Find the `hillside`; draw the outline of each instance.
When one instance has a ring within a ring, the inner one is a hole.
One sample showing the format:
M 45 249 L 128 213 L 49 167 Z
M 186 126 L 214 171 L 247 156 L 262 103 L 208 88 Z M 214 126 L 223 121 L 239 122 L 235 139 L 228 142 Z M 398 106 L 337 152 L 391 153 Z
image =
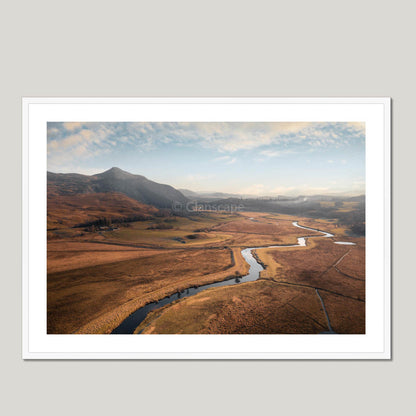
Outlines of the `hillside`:
M 66 195 L 55 194 L 53 190 L 48 190 L 47 211 L 47 226 L 48 230 L 70 227 L 107 218 L 113 221 L 137 218 L 148 218 L 157 213 L 159 209 L 139 202 L 120 193 L 86 193 Z
M 65 174 L 48 172 L 47 176 L 48 186 L 48 195 L 71 196 L 79 194 L 116 192 L 121 193 L 143 204 L 152 205 L 158 208 L 171 208 L 174 202 L 186 203 L 187 199 L 183 194 L 171 186 L 157 183 L 147 179 L 144 176 L 131 174 L 118 168 L 111 168 L 111 169 L 99 174 L 89 176 L 78 174 Z
M 180 192 L 186 197 L 192 199 L 206 199 L 204 200 L 213 199 L 235 198 L 239 198 L 239 199 L 244 197 L 244 195 L 219 192 L 197 192 L 187 189 L 179 189 Z

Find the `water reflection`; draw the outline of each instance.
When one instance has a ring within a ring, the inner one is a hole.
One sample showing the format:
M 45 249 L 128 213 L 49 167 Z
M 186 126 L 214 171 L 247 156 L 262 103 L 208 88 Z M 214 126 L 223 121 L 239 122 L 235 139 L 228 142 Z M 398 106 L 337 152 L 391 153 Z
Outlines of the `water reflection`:
M 248 274 L 244 276 L 234 277 L 218 282 L 204 285 L 197 287 L 192 287 L 185 290 L 146 305 L 134 312 L 128 317 L 116 328 L 112 332 L 112 334 L 133 334 L 135 330 L 146 317 L 149 312 L 171 303 L 181 298 L 186 298 L 209 288 L 218 287 L 229 286 L 245 282 L 258 280 L 260 272 L 264 270 L 263 266 L 258 262 L 253 255 L 253 250 L 265 248 L 294 247 L 305 247 L 307 238 L 322 238 L 333 237 L 332 234 L 319 230 L 301 226 L 296 222 L 291 223 L 296 227 L 308 230 L 321 232 L 324 236 L 302 237 L 297 238 L 297 244 L 280 246 L 279 245 L 260 247 L 254 247 L 243 249 L 241 253 L 243 257 L 250 267 Z

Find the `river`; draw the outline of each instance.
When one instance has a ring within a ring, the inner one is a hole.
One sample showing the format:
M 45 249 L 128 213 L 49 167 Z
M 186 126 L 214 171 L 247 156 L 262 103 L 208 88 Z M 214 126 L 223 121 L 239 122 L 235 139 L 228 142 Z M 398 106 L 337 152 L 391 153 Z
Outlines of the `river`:
M 138 309 L 130 315 L 117 327 L 110 333 L 114 334 L 133 334 L 135 330 L 146 317 L 148 313 L 171 303 L 179 299 L 190 297 L 207 289 L 216 287 L 229 286 L 251 281 L 257 280 L 264 268 L 254 257 L 252 251 L 257 249 L 270 248 L 295 247 L 305 247 L 308 238 L 325 238 L 334 237 L 334 235 L 324 231 L 299 225 L 296 220 L 292 225 L 299 228 L 322 233 L 322 236 L 305 236 L 297 238 L 297 244 L 291 245 L 275 245 L 259 247 L 252 247 L 241 250 L 241 254 L 250 267 L 247 275 L 240 277 L 234 277 L 218 282 L 202 285 L 197 287 L 195 286 L 166 297 L 156 302 L 150 303 Z

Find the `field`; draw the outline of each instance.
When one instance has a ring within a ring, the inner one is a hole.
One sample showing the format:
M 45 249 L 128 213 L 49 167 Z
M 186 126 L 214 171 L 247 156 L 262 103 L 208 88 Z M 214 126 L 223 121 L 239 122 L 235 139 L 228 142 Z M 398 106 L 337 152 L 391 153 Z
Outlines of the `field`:
M 364 243 L 359 239 L 355 239 L 357 246 L 346 246 L 336 245 L 329 239 L 315 241 L 305 248 L 260 249 L 256 253 L 259 259 L 266 267 L 259 280 L 234 287 L 211 289 L 150 314 L 137 330 L 143 333 L 320 333 L 330 331 L 317 290 L 322 299 L 329 317 L 331 328 L 337 333 L 365 333 L 365 282 L 363 270 Z M 352 274 L 347 274 L 341 270 L 347 270 Z
M 190 217 L 168 216 L 157 217 L 147 210 L 148 218 L 109 227 L 73 228 L 73 224 L 82 219 L 67 219 L 48 232 L 48 333 L 109 333 L 134 311 L 150 302 L 159 300 L 184 289 L 247 274 L 249 267 L 241 255 L 242 248 L 296 244 L 298 237 L 309 236 L 307 247 L 256 249 L 254 253 L 259 262 L 265 266 L 259 280 L 234 286 L 209 289 L 191 297 L 180 300 L 150 313 L 135 331 L 145 333 L 320 333 L 332 330 L 338 333 L 365 333 L 365 238 L 348 237 L 345 230 L 333 220 L 322 220 L 259 212 L 229 213 L 202 212 Z M 293 220 L 302 225 L 334 233 L 334 238 L 323 238 L 321 233 L 293 227 Z M 354 246 L 333 244 L 338 240 L 355 242 Z M 146 206 L 135 206 L 140 210 L 145 214 Z M 330 320 L 328 325 L 324 307 Z
M 157 313 L 155 312 L 137 328 L 136 332 L 141 331 L 145 334 L 158 333 L 172 334 L 176 333 L 239 334 L 306 333 L 319 333 L 326 330 L 326 324 L 319 300 L 316 296 L 311 296 L 311 290 L 306 288 L 280 287 L 270 282 L 262 281 L 260 282 L 252 282 L 233 287 L 208 289 L 207 291 L 167 307 Z

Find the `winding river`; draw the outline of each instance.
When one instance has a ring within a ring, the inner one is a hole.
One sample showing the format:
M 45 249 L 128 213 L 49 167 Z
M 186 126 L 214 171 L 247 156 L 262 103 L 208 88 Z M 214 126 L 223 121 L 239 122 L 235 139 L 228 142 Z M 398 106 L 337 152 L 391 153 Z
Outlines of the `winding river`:
M 207 289 L 216 287 L 229 286 L 251 281 L 257 280 L 264 268 L 254 257 L 252 251 L 257 249 L 270 248 L 295 247 L 305 247 L 308 238 L 323 238 L 334 237 L 334 235 L 324 231 L 299 225 L 296 220 L 292 225 L 299 228 L 311 231 L 319 232 L 323 234 L 322 236 L 305 236 L 297 238 L 297 244 L 291 245 L 275 245 L 259 247 L 252 247 L 241 250 L 241 254 L 250 267 L 247 275 L 240 277 L 234 277 L 218 282 L 202 285 L 197 287 L 195 286 L 166 297 L 156 302 L 150 303 L 138 309 L 130 315 L 117 327 L 112 332 L 112 334 L 133 334 L 135 330 L 146 317 L 148 313 L 171 303 L 179 299 L 190 297 Z M 341 244 L 345 242 L 337 242 Z

